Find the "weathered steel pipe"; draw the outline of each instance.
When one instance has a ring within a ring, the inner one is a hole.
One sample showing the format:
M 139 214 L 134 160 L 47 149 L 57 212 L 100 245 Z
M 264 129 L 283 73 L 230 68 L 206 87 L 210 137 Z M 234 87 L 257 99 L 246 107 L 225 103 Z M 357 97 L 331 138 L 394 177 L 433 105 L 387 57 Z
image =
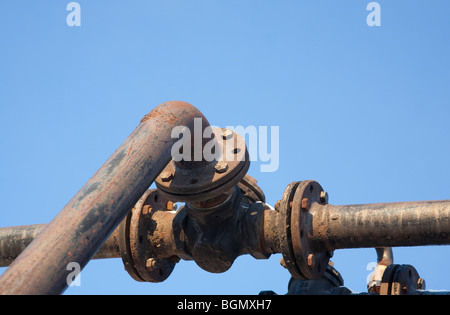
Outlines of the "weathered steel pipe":
M 318 279 L 322 277 L 334 250 L 346 248 L 414 246 L 427 245 L 439 245 L 450 244 L 450 200 L 394 203 L 369 204 L 336 206 L 328 204 L 328 196 L 319 183 L 311 180 L 290 183 L 287 187 L 282 198 L 275 206 L 275 210 L 266 209 L 264 214 L 262 240 L 261 245 L 267 253 L 283 253 L 283 264 L 295 279 Z
M 0 267 L 5 267 L 10 265 L 20 254 L 37 236 L 46 226 L 46 224 L 36 224 L 38 225 L 17 226 L 0 228 Z
M 174 101 L 161 104 L 143 118 L 136 129 L 88 182 L 81 189 L 53 220 L 45 228 L 0 277 L 0 294 L 61 294 L 68 286 L 66 279 L 70 271 L 66 270 L 68 263 L 77 262 L 82 269 L 94 255 L 171 159 L 171 148 L 176 139 L 171 138 L 172 129 L 176 126 L 185 126 L 193 129 L 194 118 L 201 118 L 205 127 L 209 125 L 203 115 L 194 107 L 187 103 Z
M 47 224 L 37 224 L 35 225 L 17 226 L 0 228 L 0 267 L 6 267 L 10 265 L 25 249 L 37 236 L 41 232 L 43 231 Z M 114 232 L 105 242 L 92 259 L 120 258 L 120 254 L 117 236 Z
M 386 203 L 359 205 L 346 205 L 342 206 L 313 204 L 310 210 L 312 220 L 307 235 L 312 248 L 316 251 L 326 250 L 331 251 L 344 248 L 379 247 L 413 246 L 428 245 L 439 245 L 450 244 L 450 200 L 442 200 L 438 201 L 405 202 L 397 203 Z

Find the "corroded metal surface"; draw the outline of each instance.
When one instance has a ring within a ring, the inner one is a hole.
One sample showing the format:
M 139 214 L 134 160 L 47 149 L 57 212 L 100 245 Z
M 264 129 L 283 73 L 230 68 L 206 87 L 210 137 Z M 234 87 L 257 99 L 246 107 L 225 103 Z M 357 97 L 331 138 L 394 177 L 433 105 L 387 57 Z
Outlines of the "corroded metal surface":
M 209 137 L 202 137 L 210 125 L 204 116 L 191 105 L 183 102 L 170 102 L 160 105 L 142 119 L 140 124 L 122 145 L 56 217 L 50 224 L 18 227 L 0 228 L 0 266 L 12 265 L 0 278 L 0 294 L 53 294 L 63 292 L 66 287 L 67 265 L 74 261 L 83 268 L 90 259 L 121 257 L 127 271 L 137 281 L 158 282 L 166 280 L 180 259 L 193 260 L 204 270 L 216 273 L 227 271 L 239 255 L 249 254 L 258 259 L 266 259 L 273 253 L 282 253 L 281 264 L 288 270 L 299 287 L 291 292 L 342 294 L 351 293 L 336 276 L 329 264 L 334 250 L 346 248 L 376 247 L 378 256 L 378 265 L 369 285 L 369 294 L 426 294 L 424 281 L 411 265 L 393 265 L 392 246 L 441 245 L 450 244 L 450 200 L 337 206 L 328 204 L 328 195 L 319 183 L 311 180 L 291 182 L 274 208 L 265 203 L 265 194 L 256 184 L 256 180 L 246 174 L 250 163 L 244 139 L 230 130 L 215 127 Z M 176 161 L 171 154 L 172 145 L 179 140 L 172 138 L 172 129 L 179 126 L 191 130 L 191 134 L 200 133 L 201 139 L 189 139 L 194 148 L 188 161 Z M 213 145 L 228 159 L 206 159 L 197 153 Z M 182 201 L 187 203 L 175 212 L 174 201 Z M 155 178 L 158 190 L 147 190 Z
M 310 210 L 312 204 L 322 204 L 327 203 L 325 199 L 321 198 L 323 190 L 319 183 L 312 181 L 304 181 L 300 182 L 293 182 L 287 187 L 280 202 L 276 208 L 279 211 L 267 210 L 265 217 L 264 234 L 266 247 L 270 247 L 272 251 L 283 253 L 283 264 L 295 279 L 317 279 L 321 277 L 325 271 L 329 260 L 332 254 L 328 251 L 317 251 L 311 247 L 308 236 L 309 227 L 313 219 Z
M 0 267 L 7 267 L 16 259 L 47 225 L 48 224 L 38 224 L 36 225 L 20 226 L 0 228 Z M 116 235 L 112 234 L 105 242 L 92 259 L 101 259 L 116 258 L 120 257 L 118 243 Z
M 164 248 L 168 247 L 173 250 L 171 239 L 173 233 L 172 232 L 171 226 L 175 213 L 167 210 L 167 206 L 168 200 L 163 197 L 157 190 L 153 189 L 146 192 L 121 224 L 127 226 L 121 229 L 127 233 L 119 235 L 122 239 L 119 244 L 125 243 L 126 246 L 121 245 L 121 252 L 126 251 L 122 256 L 126 271 L 137 281 L 156 282 L 162 282 L 170 275 L 175 266 L 175 264 L 179 259 L 175 255 L 168 254 L 169 257 L 163 257 Z
M 16 258 L 36 237 L 46 226 L 46 224 L 40 224 L 38 225 L 18 226 L 12 227 L 8 227 L 0 228 L 0 267 L 9 266 Z
M 401 295 L 414 294 L 418 290 L 425 287 L 420 285 L 420 281 L 421 279 L 418 273 L 414 267 L 410 265 L 404 265 L 390 264 L 386 269 L 383 274 L 379 295 Z
M 265 195 L 261 188 L 257 185 L 257 180 L 247 174 L 244 178 L 242 178 L 240 182 L 237 185 L 241 190 L 249 201 L 253 202 L 260 201 L 264 203 L 266 202 L 265 197 Z
M 431 201 L 388 203 L 357 205 L 328 205 L 312 204 L 310 212 L 314 217 L 309 228 L 308 235 L 311 244 L 317 251 L 347 248 L 374 247 L 414 246 L 425 245 L 439 245 L 450 244 L 450 200 L 442 200 L 440 201 Z
M 172 160 L 156 180 L 156 184 L 161 193 L 169 199 L 174 201 L 193 202 L 200 202 L 220 196 L 223 192 L 232 191 L 233 187 L 244 177 L 248 170 L 250 164 L 249 155 L 243 138 L 238 134 L 230 130 L 219 128 L 212 128 L 213 133 L 212 146 L 217 150 L 221 152 L 214 159 L 206 160 L 191 161 L 187 162 L 183 160 L 179 161 Z M 197 150 L 204 152 L 205 147 L 202 147 Z M 204 129 L 208 127 L 203 122 L 202 126 Z
M 66 278 L 68 274 L 67 265 L 72 262 L 78 263 L 83 268 L 94 255 L 117 226 L 171 159 L 171 147 L 174 141 L 171 137 L 172 128 L 180 125 L 191 126 L 195 117 L 206 120 L 196 108 L 184 102 L 169 102 L 160 105 L 144 117 L 136 129 L 98 171 L 11 265 L 0 278 L 0 294 L 57 294 L 63 292 L 67 286 Z
M 210 272 L 223 272 L 229 269 L 238 255 L 249 254 L 258 259 L 265 259 L 274 253 L 283 253 L 282 265 L 288 269 L 294 279 L 299 279 L 310 285 L 330 282 L 323 280 L 333 249 L 376 246 L 379 266 L 383 267 L 373 279 L 374 285 L 369 286 L 369 294 L 431 294 L 424 287 L 423 279 L 415 277 L 405 287 L 409 274 L 415 275 L 410 267 L 393 268 L 392 248 L 379 245 L 402 246 L 450 244 L 446 233 L 449 229 L 449 201 L 438 201 L 339 206 L 329 205 L 327 195 L 316 181 L 292 182 L 286 189 L 280 202 L 273 208 L 263 202 L 264 195 L 254 179 L 247 176 L 228 193 L 203 201 L 188 203 L 176 211 L 172 211 L 173 202 L 169 201 L 157 190 L 147 190 L 122 223 L 105 243 L 94 258 L 122 257 L 126 269 L 136 281 L 163 282 L 170 274 L 179 259 L 193 260 L 202 268 Z M 44 225 L 0 229 L 0 251 L 5 261 L 11 261 L 35 237 L 44 229 Z M 329 294 L 348 294 L 348 289 L 340 287 L 332 290 Z M 396 280 L 398 284 L 389 283 L 386 279 Z M 385 284 L 381 291 L 381 276 Z M 317 282 L 309 282 L 315 278 Z
M 302 274 L 302 278 L 313 279 L 320 278 L 324 273 L 330 259 L 331 255 L 328 251 L 316 252 L 311 248 L 307 235 L 309 222 L 312 218 L 312 216 L 309 212 L 311 205 L 315 203 L 322 205 L 320 195 L 323 190 L 319 183 L 312 181 L 302 181 L 297 188 L 293 201 L 291 209 L 291 239 L 294 257 L 293 258 Z
M 344 281 L 340 273 L 331 265 L 327 265 L 326 269 L 322 277 L 315 279 L 297 279 L 292 277 L 289 282 L 287 295 L 337 295 L 350 294 L 351 290 L 343 287 Z
M 318 183 L 312 181 L 292 182 L 286 189 L 281 200 L 275 206 L 276 211 L 269 209 L 265 210 L 263 225 L 263 246 L 268 253 L 283 253 L 282 265 L 286 267 L 294 278 L 301 279 L 317 279 L 321 277 L 334 250 L 346 248 L 411 246 L 426 245 L 439 245 L 450 244 L 449 232 L 450 228 L 450 200 L 357 205 L 328 205 L 327 194 Z
M 370 276 L 367 286 L 368 292 L 372 293 L 380 293 L 380 289 L 383 275 L 387 267 L 393 264 L 393 251 L 391 247 L 376 247 L 377 259 L 377 264 L 374 269 Z

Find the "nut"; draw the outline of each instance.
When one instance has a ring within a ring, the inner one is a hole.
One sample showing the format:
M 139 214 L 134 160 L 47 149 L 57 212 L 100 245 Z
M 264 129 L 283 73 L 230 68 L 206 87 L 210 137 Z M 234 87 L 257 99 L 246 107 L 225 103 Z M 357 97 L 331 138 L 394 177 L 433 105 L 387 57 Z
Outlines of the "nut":
M 425 281 L 423 278 L 419 278 L 417 284 L 417 289 L 420 290 L 425 290 L 426 286 Z
M 149 258 L 148 260 L 147 258 L 146 265 L 146 269 L 150 271 L 154 269 L 155 268 L 157 263 L 155 259 L 153 258 Z
M 321 191 L 320 196 L 320 200 L 321 204 L 328 204 L 328 193 L 325 191 Z
M 310 207 L 310 200 L 307 198 L 303 198 L 301 202 L 301 207 L 303 211 L 309 211 Z
M 173 178 L 173 173 L 169 171 L 163 171 L 160 175 L 161 180 L 164 182 L 168 182 L 172 180 Z
M 149 205 L 144 205 L 142 208 L 142 213 L 143 215 L 147 215 L 151 213 L 152 209 L 153 208 Z
M 176 203 L 171 201 L 168 201 L 166 204 L 166 210 L 170 211 L 174 211 L 178 209 L 176 208 L 178 208 Z
M 234 132 L 232 130 L 228 129 L 224 129 L 222 133 L 222 139 L 225 140 L 230 140 L 228 139 L 232 138 Z
M 227 163 L 223 161 L 219 161 L 215 166 L 215 171 L 220 174 L 226 172 L 228 169 L 228 163 Z
M 307 263 L 308 267 L 312 267 L 315 263 L 315 258 L 314 254 L 309 254 L 307 259 Z

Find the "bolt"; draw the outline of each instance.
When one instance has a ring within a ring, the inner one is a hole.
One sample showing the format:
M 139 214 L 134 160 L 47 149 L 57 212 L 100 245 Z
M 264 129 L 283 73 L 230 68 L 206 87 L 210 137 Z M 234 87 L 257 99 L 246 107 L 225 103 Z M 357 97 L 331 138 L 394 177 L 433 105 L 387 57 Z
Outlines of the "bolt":
M 320 202 L 323 204 L 328 204 L 328 193 L 325 191 L 321 191 L 320 196 Z
M 160 175 L 162 181 L 164 182 L 168 182 L 172 180 L 173 178 L 173 173 L 169 171 L 163 171 Z
M 166 210 L 171 211 L 177 210 L 177 204 L 175 202 L 169 201 L 166 204 Z
M 151 214 L 152 208 L 150 205 L 144 205 L 142 209 L 142 214 L 144 215 L 148 215 L 150 212 Z
M 306 212 L 307 211 L 309 211 L 310 207 L 310 200 L 307 198 L 303 198 L 301 202 L 301 206 L 302 210 Z
M 425 281 L 423 278 L 419 278 L 417 284 L 417 289 L 420 290 L 425 290 L 426 286 Z
M 315 264 L 315 258 L 314 254 L 309 254 L 307 258 L 307 263 L 308 267 L 312 268 L 311 267 Z
M 285 268 L 286 269 L 287 268 L 284 258 L 281 258 L 280 261 L 281 266 Z
M 224 129 L 222 133 L 222 139 L 225 140 L 229 140 L 233 135 L 233 131 L 229 129 Z
M 215 168 L 216 172 L 220 174 L 226 172 L 228 169 L 228 163 L 227 163 L 223 161 L 219 161 L 215 166 Z
M 401 292 L 403 295 L 408 294 L 409 290 L 408 286 L 406 285 L 405 285 L 401 288 Z
M 148 260 L 147 258 L 146 265 L 146 269 L 150 271 L 154 269 L 156 267 L 157 263 L 157 261 L 153 258 L 149 258 Z

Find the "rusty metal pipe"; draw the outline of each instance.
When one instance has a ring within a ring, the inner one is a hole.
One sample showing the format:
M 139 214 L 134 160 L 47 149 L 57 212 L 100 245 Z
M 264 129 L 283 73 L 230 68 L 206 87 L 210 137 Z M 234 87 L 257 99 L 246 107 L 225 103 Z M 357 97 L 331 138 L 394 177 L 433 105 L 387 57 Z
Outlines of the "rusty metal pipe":
M 0 267 L 6 267 L 10 265 L 25 249 L 37 236 L 39 233 L 43 231 L 47 224 L 38 224 L 34 225 L 7 227 L 0 228 Z M 117 236 L 113 233 L 105 242 L 92 259 L 120 258 L 119 246 L 117 240 Z
M 416 246 L 425 245 L 439 245 L 450 244 L 450 200 L 443 200 L 439 201 L 432 201 L 389 203 L 358 205 L 345 205 L 341 206 L 313 204 L 310 210 L 311 218 L 308 236 L 311 247 L 318 251 L 326 250 L 331 251 L 336 249 L 349 248 L 374 247 Z
M 346 248 L 414 246 L 427 245 L 439 245 L 450 244 L 450 200 L 352 205 L 336 206 L 328 204 L 328 195 L 318 182 L 311 180 L 291 182 L 284 191 L 282 199 L 275 204 L 275 210 L 266 209 L 263 218 L 262 248 L 269 253 L 282 253 L 283 257 L 282 263 L 295 279 L 318 279 L 322 277 L 334 250 Z M 379 260 L 393 261 L 392 255 L 386 252 L 386 257 L 379 257 Z
M 61 294 L 67 287 L 67 277 L 70 271 L 66 270 L 68 263 L 77 262 L 82 269 L 94 255 L 171 159 L 171 148 L 177 139 L 171 138 L 172 129 L 176 126 L 185 126 L 193 129 L 194 118 L 201 118 L 206 125 L 207 121 L 196 108 L 187 103 L 175 101 L 161 104 L 143 118 L 138 126 L 117 150 L 50 223 L 45 228 L 0 277 L 0 294 Z
M 37 236 L 46 226 L 46 224 L 36 224 L 38 225 L 17 226 L 0 228 L 0 267 L 5 267 L 10 265 L 20 254 Z

